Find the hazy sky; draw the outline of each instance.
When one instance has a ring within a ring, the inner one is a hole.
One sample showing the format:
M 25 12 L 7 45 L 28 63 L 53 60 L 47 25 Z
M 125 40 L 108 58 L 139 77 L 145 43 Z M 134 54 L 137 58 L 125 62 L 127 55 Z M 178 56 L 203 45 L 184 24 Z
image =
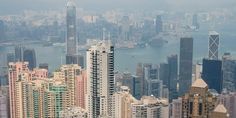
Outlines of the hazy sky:
M 236 7 L 236 0 L 75 0 L 77 4 L 77 6 L 90 10 L 99 10 L 115 8 L 134 9 L 143 9 L 172 10 L 205 10 L 208 8 L 213 9 L 211 8 L 228 7 L 226 8 L 232 7 Z M 28 9 L 37 10 L 59 10 L 64 8 L 67 0 L 0 0 L 0 14 L 13 14 L 21 12 L 24 10 L 30 10 Z

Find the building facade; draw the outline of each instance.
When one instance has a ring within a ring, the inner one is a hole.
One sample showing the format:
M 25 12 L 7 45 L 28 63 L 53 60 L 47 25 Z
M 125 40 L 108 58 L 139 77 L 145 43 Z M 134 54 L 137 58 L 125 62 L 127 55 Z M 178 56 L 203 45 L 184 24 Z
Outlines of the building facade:
M 193 38 L 192 38 L 184 37 L 186 38 L 181 38 L 180 41 L 180 50 L 179 67 L 179 94 L 180 96 L 187 92 L 191 85 L 192 81 L 192 69 L 193 61 L 192 63 L 193 57 Z
M 106 41 L 104 40 L 102 41 L 96 45 L 91 46 L 91 48 L 87 50 L 87 83 L 86 108 L 88 112 L 88 117 L 90 118 L 105 117 L 111 116 L 111 99 L 114 92 L 114 48 L 111 43 L 110 41 Z

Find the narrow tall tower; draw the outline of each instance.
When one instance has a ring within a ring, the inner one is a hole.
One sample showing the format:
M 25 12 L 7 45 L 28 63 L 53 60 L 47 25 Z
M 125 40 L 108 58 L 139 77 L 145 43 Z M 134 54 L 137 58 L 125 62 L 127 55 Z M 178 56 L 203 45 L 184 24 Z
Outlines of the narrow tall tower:
M 193 38 L 189 37 L 184 37 L 186 38 L 181 38 L 180 41 L 180 51 L 179 68 L 179 95 L 184 95 L 184 93 L 186 93 L 190 87 L 192 82 L 192 69 L 193 53 Z
M 76 64 L 78 63 L 77 48 L 77 39 L 76 22 L 76 6 L 73 0 L 69 0 L 67 3 L 66 20 L 66 64 Z
M 215 31 L 210 31 L 209 34 L 209 59 L 216 60 L 218 59 L 218 54 L 219 40 L 219 33 L 218 33 Z
M 110 42 L 108 41 L 103 40 L 103 41 L 93 46 L 89 49 L 87 51 L 87 81 L 86 110 L 87 108 L 89 118 L 92 118 L 107 117 L 111 116 L 111 99 L 114 92 L 114 48 Z

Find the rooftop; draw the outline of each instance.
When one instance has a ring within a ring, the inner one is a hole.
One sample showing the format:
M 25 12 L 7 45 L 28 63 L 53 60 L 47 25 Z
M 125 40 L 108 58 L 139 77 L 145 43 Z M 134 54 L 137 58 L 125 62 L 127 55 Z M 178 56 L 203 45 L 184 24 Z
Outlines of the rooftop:
M 192 88 L 193 87 L 206 88 L 208 86 L 203 79 L 198 79 L 192 84 Z
M 217 105 L 217 106 L 214 110 L 214 112 L 227 113 L 227 111 L 223 104 L 221 104 Z
M 215 31 L 209 31 L 209 35 L 218 35 L 220 34 Z
M 74 0 L 68 0 L 67 5 L 68 6 L 76 6 Z

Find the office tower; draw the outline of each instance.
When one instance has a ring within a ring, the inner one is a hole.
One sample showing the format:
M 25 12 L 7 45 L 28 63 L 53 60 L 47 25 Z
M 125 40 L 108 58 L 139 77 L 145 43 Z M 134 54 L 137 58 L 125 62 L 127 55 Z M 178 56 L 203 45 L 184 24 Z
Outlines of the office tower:
M 29 62 L 29 66 L 28 64 L 30 70 L 34 70 L 32 69 L 36 68 L 36 57 L 35 50 L 33 49 L 25 49 L 23 52 L 23 61 L 28 62 Z
M 26 62 L 18 62 L 16 63 L 9 63 L 9 71 L 8 75 L 9 77 L 9 89 L 10 109 L 10 114 L 11 118 L 13 118 L 24 117 L 25 115 L 22 106 L 23 108 L 23 104 L 21 90 L 23 89 L 18 89 L 22 86 L 18 86 L 21 84 L 17 84 L 17 80 L 18 81 L 24 78 L 24 73 L 28 73 L 29 71 L 28 67 L 28 63 Z
M 199 29 L 200 27 L 199 23 L 198 22 L 198 16 L 199 15 L 195 14 L 194 13 L 192 21 L 192 25 L 193 25 L 195 29 Z
M 182 98 L 177 98 L 179 99 L 173 99 L 172 103 L 171 104 L 171 109 L 170 118 L 182 118 Z
M 145 88 L 144 90 L 145 86 L 144 72 L 144 68 L 142 63 L 138 63 L 137 65 L 136 72 L 136 76 L 140 77 L 140 96 L 146 95 L 145 94 Z
M 176 99 L 178 95 L 177 94 L 177 88 L 178 72 L 178 56 L 176 55 L 170 55 L 172 56 L 168 56 L 167 61 L 168 59 L 169 71 L 168 84 L 167 88 L 168 86 L 169 92 L 169 100 Z
M 157 79 L 150 79 L 146 81 L 147 85 L 147 95 L 150 96 L 152 95 L 156 97 L 162 97 L 163 89 L 163 82 L 161 80 Z
M 139 101 L 132 103 L 131 104 L 132 118 L 168 118 L 169 116 L 169 109 L 168 100 L 162 99 L 158 99 L 153 96 L 143 96 L 140 101 Z
M 234 92 L 221 92 L 223 93 L 218 96 L 219 103 L 222 103 L 225 107 L 227 110 L 229 114 L 229 118 L 234 118 L 236 115 L 236 93 Z
M 220 92 L 221 94 L 223 81 L 222 76 L 223 76 L 222 71 L 222 61 L 220 60 L 215 60 L 203 59 L 203 65 L 202 78 L 208 85 L 210 90 L 211 89 L 215 89 L 219 94 Z
M 19 45 L 15 47 L 15 61 L 23 61 L 23 59 L 24 47 L 20 45 Z
M 110 41 L 106 41 L 104 40 L 102 41 L 96 45 L 91 46 L 91 48 L 87 50 L 87 78 L 88 76 L 87 83 L 87 89 L 86 108 L 88 112 L 88 117 L 90 118 L 105 117 L 111 116 L 111 98 L 114 92 L 114 48 L 111 43 Z
M 1 19 L 0 21 L 0 41 L 2 41 L 6 39 L 5 30 L 5 26 L 3 21 Z
M 169 86 L 170 83 L 169 82 L 169 75 L 170 71 L 169 73 L 170 68 L 169 70 L 169 64 L 167 63 L 162 63 L 160 64 L 159 73 L 159 79 L 163 81 L 163 84 L 167 86 L 168 88 Z
M 141 84 L 140 86 L 141 78 L 142 77 L 135 76 L 130 73 L 126 72 L 125 71 L 122 75 L 122 78 L 116 80 L 116 84 L 118 82 L 120 82 L 122 86 L 126 86 L 130 89 L 130 93 L 137 99 L 140 99 L 141 97 L 141 92 L 140 94 L 141 88 Z
M 66 20 L 66 29 L 67 27 L 66 34 L 66 64 L 78 64 L 79 62 L 79 58 L 77 54 L 77 31 L 76 14 L 76 6 L 73 0 L 69 0 L 67 3 Z
M 83 109 L 79 107 L 75 107 L 67 109 L 66 109 L 60 112 L 60 118 L 87 118 L 87 112 Z
M 163 31 L 163 25 L 162 16 L 160 15 L 159 14 L 156 18 L 156 33 L 158 34 Z
M 192 81 L 192 72 L 193 50 L 193 38 L 192 38 L 185 37 L 180 39 L 180 51 L 179 68 L 179 94 L 180 96 L 187 92 L 187 91 L 190 87 L 192 82 L 191 79 Z
M 129 40 L 130 36 L 130 21 L 129 16 L 123 16 L 123 18 L 121 20 L 121 28 L 120 35 L 121 37 L 120 38 L 121 40 L 125 40 L 125 41 Z
M 15 62 L 15 57 L 14 53 L 8 53 L 7 56 L 7 64 L 10 62 Z
M 144 75 L 143 73 L 144 77 L 144 95 L 149 95 L 147 96 L 154 95 L 156 97 L 162 97 L 163 84 L 162 80 L 159 80 L 158 77 L 158 67 L 152 66 L 154 65 L 147 64 L 145 65 L 144 66 Z
M 219 38 L 219 33 L 218 33 L 215 31 L 210 31 L 209 34 L 209 48 L 208 46 L 209 50 L 208 48 L 209 54 L 209 59 L 216 60 L 218 59 L 218 50 L 220 41 Z
M 218 104 L 220 105 L 217 105 L 215 109 L 211 112 L 210 118 L 229 118 L 229 114 L 227 113 L 227 109 L 225 108 L 223 104 Z
M 189 92 L 185 94 L 182 98 L 182 118 L 193 118 L 197 117 L 200 118 L 209 117 L 211 111 L 213 111 L 217 103 L 217 99 L 216 96 L 215 96 L 208 91 L 208 85 L 201 79 L 197 79 L 192 85 Z
M 74 54 L 76 55 L 66 55 L 66 64 L 77 64 L 83 68 L 84 66 L 84 57 L 82 55 L 78 55 Z
M 49 67 L 48 63 L 40 63 L 39 66 L 40 69 L 44 69 L 48 70 L 49 68 Z
M 229 54 L 231 53 L 225 53 L 222 58 L 222 63 L 223 79 L 223 84 L 222 88 L 224 89 L 228 89 L 226 90 L 229 91 L 234 92 L 236 89 L 236 60 L 232 59 L 231 55 Z
M 131 104 L 137 101 L 139 101 L 133 97 L 130 93 L 130 91 L 128 87 L 126 86 L 121 86 L 119 91 L 114 93 L 112 99 L 112 118 L 130 118 L 132 117 Z

